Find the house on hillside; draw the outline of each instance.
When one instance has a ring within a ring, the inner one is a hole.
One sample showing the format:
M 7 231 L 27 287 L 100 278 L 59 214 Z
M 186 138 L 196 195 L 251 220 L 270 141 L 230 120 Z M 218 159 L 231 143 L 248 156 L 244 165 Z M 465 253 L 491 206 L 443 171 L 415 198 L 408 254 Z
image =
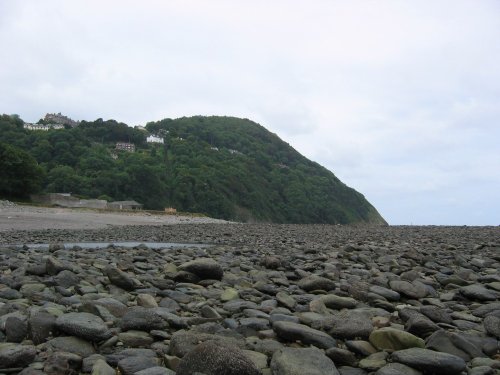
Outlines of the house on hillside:
M 164 139 L 160 137 L 153 135 L 151 135 L 146 138 L 147 143 L 157 143 L 162 144 L 164 143 Z
M 135 152 L 135 144 L 131 143 L 123 142 L 117 142 L 116 145 L 116 150 L 122 150 L 130 152 Z
M 23 127 L 28 130 L 36 130 L 47 131 L 53 129 L 57 130 L 60 129 L 64 129 L 64 127 L 63 125 L 53 124 L 44 125 L 29 123 L 25 123 Z
M 121 210 L 141 210 L 143 206 L 143 205 L 135 201 L 116 201 L 114 202 L 110 202 L 107 207 L 110 209 Z

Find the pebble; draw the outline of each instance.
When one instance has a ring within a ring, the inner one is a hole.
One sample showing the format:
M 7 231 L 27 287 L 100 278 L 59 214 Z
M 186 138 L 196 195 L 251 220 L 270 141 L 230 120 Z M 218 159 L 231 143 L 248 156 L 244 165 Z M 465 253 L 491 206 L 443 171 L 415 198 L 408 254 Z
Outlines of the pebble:
M 79 372 L 106 375 L 114 373 L 147 375 L 198 374 L 238 374 L 287 375 L 302 374 L 383 375 L 460 374 L 466 367 L 469 374 L 494 374 L 500 367 L 500 291 L 500 228 L 493 227 L 365 227 L 238 224 L 111 228 L 107 230 L 3 232 L 0 242 L 44 242 L 53 244 L 49 248 L 0 246 L 0 373 L 31 375 L 72 375 Z M 144 245 L 128 248 L 115 245 L 104 248 L 64 247 L 64 242 L 127 240 L 152 240 L 212 244 L 212 247 L 150 248 Z

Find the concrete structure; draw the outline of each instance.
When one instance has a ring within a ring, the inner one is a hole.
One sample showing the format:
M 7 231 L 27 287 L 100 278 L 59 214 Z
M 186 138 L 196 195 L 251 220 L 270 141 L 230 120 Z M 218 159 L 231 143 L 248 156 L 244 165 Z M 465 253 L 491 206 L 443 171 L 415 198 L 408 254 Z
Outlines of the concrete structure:
M 108 208 L 110 209 L 125 210 L 141 210 L 143 206 L 143 205 L 135 201 L 114 201 L 116 202 L 112 202 L 108 203 Z

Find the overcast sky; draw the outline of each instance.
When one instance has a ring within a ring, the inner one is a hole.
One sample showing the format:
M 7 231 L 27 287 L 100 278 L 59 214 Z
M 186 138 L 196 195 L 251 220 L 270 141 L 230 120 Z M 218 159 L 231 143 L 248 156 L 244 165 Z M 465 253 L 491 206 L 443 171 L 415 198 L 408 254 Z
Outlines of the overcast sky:
M 218 0 L 178 1 L 0 0 L 0 113 L 19 114 L 26 122 L 35 122 L 47 112 L 61 112 L 77 120 L 114 119 L 133 126 L 160 119 L 196 115 L 230 115 L 252 119 L 278 135 L 304 155 L 328 168 L 347 184 L 364 194 L 390 224 L 500 225 L 500 2 L 496 0 L 404 1 L 277 0 L 267 1 Z

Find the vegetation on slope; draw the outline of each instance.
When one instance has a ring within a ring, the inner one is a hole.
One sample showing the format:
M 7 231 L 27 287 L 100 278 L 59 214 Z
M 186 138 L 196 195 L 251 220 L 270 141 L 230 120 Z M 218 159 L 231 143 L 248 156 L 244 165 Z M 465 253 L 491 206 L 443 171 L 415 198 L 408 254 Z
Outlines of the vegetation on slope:
M 318 164 L 310 161 L 263 127 L 249 120 L 229 117 L 195 117 L 163 120 L 146 124 L 147 132 L 112 120 L 82 121 L 78 127 L 44 132 L 23 130 L 23 122 L 15 116 L 2 115 L 0 119 L 0 141 L 27 152 L 38 162 L 45 175 L 41 188 L 46 192 L 70 192 L 84 197 L 114 200 L 137 200 L 150 209 L 160 209 L 171 206 L 183 211 L 204 213 L 214 217 L 245 221 L 301 223 L 348 223 L 361 222 L 384 223 L 383 219 L 361 194 L 346 186 L 329 171 Z M 135 153 L 114 150 L 116 142 L 133 142 L 137 148 Z M 162 135 L 166 141 L 164 145 L 146 144 L 147 133 Z

